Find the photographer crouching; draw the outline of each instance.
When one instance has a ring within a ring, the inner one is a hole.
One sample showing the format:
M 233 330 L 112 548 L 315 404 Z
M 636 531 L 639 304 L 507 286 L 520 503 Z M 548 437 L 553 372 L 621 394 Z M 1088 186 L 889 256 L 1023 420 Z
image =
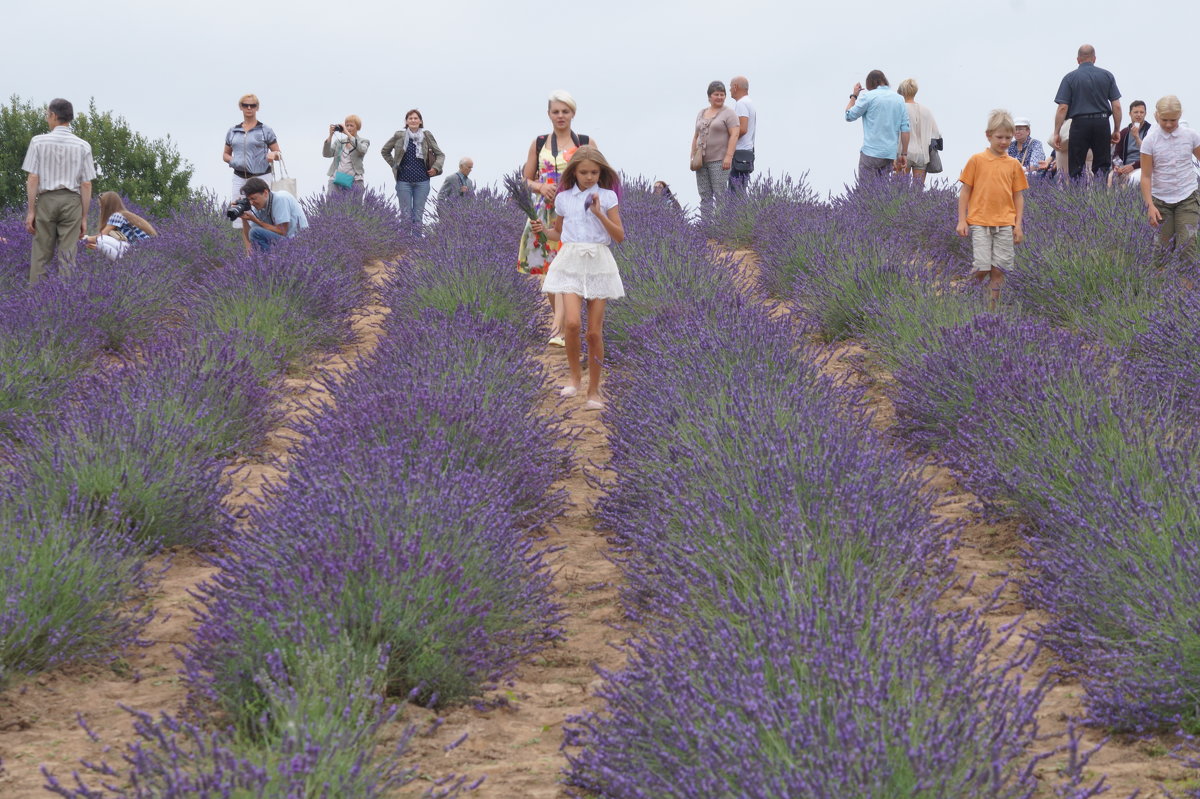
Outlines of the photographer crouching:
M 229 220 L 240 219 L 247 223 L 241 227 L 246 255 L 250 254 L 252 245 L 260 251 L 266 251 L 275 243 L 285 238 L 292 239 L 302 230 L 308 228 L 308 221 L 298 201 L 290 193 L 281 190 L 273 191 L 263 179 L 251 178 L 246 181 L 242 188 L 243 197 L 229 207 L 226 212 Z

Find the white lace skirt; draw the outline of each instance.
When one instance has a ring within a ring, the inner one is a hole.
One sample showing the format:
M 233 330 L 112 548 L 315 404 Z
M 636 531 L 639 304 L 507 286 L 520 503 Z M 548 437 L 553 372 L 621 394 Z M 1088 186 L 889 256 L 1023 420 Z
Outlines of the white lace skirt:
M 617 264 L 608 246 L 596 243 L 564 243 L 552 262 L 542 287 L 544 293 L 566 293 L 579 295 L 585 299 L 617 299 L 625 295 Z

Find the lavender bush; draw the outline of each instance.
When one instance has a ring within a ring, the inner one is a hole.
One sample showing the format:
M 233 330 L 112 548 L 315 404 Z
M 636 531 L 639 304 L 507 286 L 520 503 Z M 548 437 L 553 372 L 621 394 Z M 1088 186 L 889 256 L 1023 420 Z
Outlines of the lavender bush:
M 328 350 L 351 340 L 350 313 L 365 304 L 366 292 L 362 277 L 346 270 L 329 267 L 327 247 L 310 250 L 307 236 L 279 245 L 266 254 L 239 260 L 214 273 L 190 290 L 187 298 L 190 325 L 205 335 L 224 335 L 236 332 L 253 340 L 272 342 L 272 349 L 239 349 L 239 353 L 251 357 L 260 375 L 265 377 L 277 371 L 280 357 L 286 363 L 295 363 L 305 354 Z
M 24 215 L 21 211 L 11 210 L 0 214 L 0 298 L 27 285 L 29 270 L 32 238 L 25 229 Z
M 87 777 L 74 773 L 71 786 L 46 772 L 48 790 L 67 799 L 188 799 L 215 796 L 251 796 L 270 799 L 361 797 L 367 799 L 386 797 L 417 779 L 416 768 L 400 765 L 415 729 L 408 727 L 390 753 L 377 751 L 381 728 L 396 716 L 399 708 L 382 703 L 382 667 L 342 644 L 307 652 L 297 674 L 284 674 L 277 660 L 264 661 L 255 678 L 263 688 L 265 713 L 277 721 L 267 741 L 242 739 L 236 732 L 207 730 L 163 713 L 158 719 L 134 710 L 136 740 L 123 755 L 123 770 L 107 763 L 85 764 Z M 440 799 L 459 795 L 467 787 L 465 779 L 451 777 L 425 791 L 423 796 Z
M 206 432 L 194 425 L 180 407 L 174 419 L 165 415 L 172 403 L 165 401 L 133 408 L 119 405 L 75 406 L 65 409 L 58 420 L 44 425 L 27 425 L 18 431 L 22 446 L 9 454 L 15 473 L 13 497 L 48 516 L 69 511 L 77 498 L 84 503 L 85 520 L 124 525 L 146 551 L 178 545 L 205 547 L 224 540 L 230 532 L 229 521 L 219 509 L 224 489 L 222 482 L 223 463 L 212 455 L 206 443 Z
M 902 457 L 874 440 L 853 395 L 820 375 L 814 354 L 798 347 L 793 332 L 754 304 L 700 301 L 649 321 L 634 330 L 636 345 L 621 349 L 621 371 L 613 378 L 612 461 L 618 482 L 598 506 L 598 519 L 623 539 L 632 613 L 642 604 L 661 612 L 686 614 L 712 592 L 711 581 L 745 594 L 792 581 L 804 587 L 825 585 L 827 567 L 853 582 L 858 574 L 892 596 L 942 557 L 941 534 L 932 523 L 921 487 Z
M 38 672 L 70 662 L 84 662 L 108 656 L 117 649 L 134 641 L 148 619 L 139 602 L 149 586 L 134 537 L 115 520 L 88 522 L 96 514 L 73 498 L 61 511 L 43 511 L 23 505 L 19 498 L 7 493 L 0 497 L 0 527 L 3 531 L 0 548 L 0 589 L 6 601 L 0 616 L 0 688 L 13 674 Z
M 103 373 L 79 387 L 80 401 L 103 405 L 119 405 L 156 418 L 180 420 L 194 427 L 202 438 L 197 444 L 209 453 L 225 457 L 252 452 L 282 419 L 282 412 L 273 404 L 278 391 L 278 377 L 263 377 L 257 370 L 249 351 L 270 363 L 271 343 L 247 340 L 238 332 L 209 339 L 186 329 L 159 336 L 142 348 L 137 359 Z M 274 359 L 282 369 L 282 358 Z
M 306 211 L 311 224 L 304 236 L 310 240 L 308 246 L 314 248 L 329 247 L 330 265 L 361 273 L 362 262 L 391 259 L 400 251 L 407 235 L 390 197 L 372 189 L 362 191 L 336 192 L 317 195 L 306 202 Z M 342 250 L 348 242 L 354 249 L 354 257 L 348 259 Z
M 95 304 L 71 305 L 76 295 L 59 281 L 47 280 L 31 291 L 22 289 L 0 298 L 0 432 L 9 432 L 23 420 L 48 417 L 70 392 L 73 382 L 92 362 L 101 350 L 104 339 L 97 320 L 103 314 Z M 61 315 L 45 313 L 46 306 L 59 307 L 59 303 L 67 304 L 68 312 Z
M 286 485 L 254 522 L 257 533 L 240 544 L 205 599 L 206 609 L 188 669 L 198 694 L 237 715 L 256 706 L 252 666 L 269 652 L 302 652 L 317 637 L 346 633 L 359 645 L 388 643 L 388 686 L 401 694 L 416 688 L 423 697 L 452 701 L 477 694 L 481 687 L 509 674 L 520 658 L 557 636 L 557 616 L 539 549 L 522 532 L 545 524 L 561 510 L 562 495 L 549 495 L 550 485 L 565 467 L 565 454 L 554 446 L 554 429 L 530 414 L 541 375 L 524 354 L 511 350 L 481 322 L 474 330 L 463 313 L 457 318 L 427 315 L 418 326 L 401 328 L 356 378 L 335 390 L 336 407 L 314 421 Z M 477 350 L 475 361 L 454 367 L 457 351 Z
M 1200 301 L 1194 291 L 1165 291 L 1158 304 L 1139 324 L 1143 329 L 1133 335 L 1130 342 L 1131 380 L 1163 397 L 1176 410 L 1179 424 L 1193 425 L 1200 414 L 1200 361 L 1195 357 L 1200 348 Z
M 675 631 L 654 632 L 635 644 L 626 670 L 607 674 L 599 693 L 609 703 L 604 714 L 584 714 L 568 732 L 570 742 L 586 748 L 569 756 L 569 781 L 607 797 L 912 797 L 1031 797 L 1038 786 L 1026 751 L 1037 730 L 1037 710 L 1048 682 L 1025 684 L 1022 675 L 1029 651 L 1004 660 L 993 653 L 996 644 L 977 615 L 934 612 L 935 591 L 917 594 L 904 603 L 878 600 L 861 584 L 855 588 L 835 577 L 824 586 L 796 587 L 813 592 L 806 601 L 780 603 L 763 597 L 729 598 L 726 613 Z M 1068 795 L 1093 796 L 1098 788 L 1080 788 L 1082 773 L 1069 777 Z

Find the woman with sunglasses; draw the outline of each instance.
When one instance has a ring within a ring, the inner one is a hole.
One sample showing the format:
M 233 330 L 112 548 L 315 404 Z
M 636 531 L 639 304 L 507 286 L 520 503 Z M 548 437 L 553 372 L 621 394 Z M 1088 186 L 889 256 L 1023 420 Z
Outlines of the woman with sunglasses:
M 239 98 L 239 106 L 244 119 L 230 128 L 226 135 L 223 158 L 233 171 L 232 196 L 235 200 L 241 196 L 241 190 L 246 181 L 257 176 L 269 185 L 273 182 L 271 162 L 281 157 L 280 149 L 274 131 L 256 118 L 260 103 L 256 95 L 248 94 Z M 233 221 L 233 228 L 240 228 L 242 223 L 240 218 Z

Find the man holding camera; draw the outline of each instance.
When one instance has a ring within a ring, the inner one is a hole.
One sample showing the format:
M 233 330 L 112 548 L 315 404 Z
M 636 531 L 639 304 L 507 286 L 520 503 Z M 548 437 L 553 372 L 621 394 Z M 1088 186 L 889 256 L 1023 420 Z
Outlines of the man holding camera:
M 244 197 L 229 207 L 227 214 L 231 220 L 239 219 L 246 223 L 241 227 L 246 255 L 250 255 L 252 247 L 264 252 L 280 240 L 295 238 L 299 231 L 308 228 L 308 221 L 297 199 L 284 190 L 274 191 L 261 178 L 249 178 L 242 187 Z

